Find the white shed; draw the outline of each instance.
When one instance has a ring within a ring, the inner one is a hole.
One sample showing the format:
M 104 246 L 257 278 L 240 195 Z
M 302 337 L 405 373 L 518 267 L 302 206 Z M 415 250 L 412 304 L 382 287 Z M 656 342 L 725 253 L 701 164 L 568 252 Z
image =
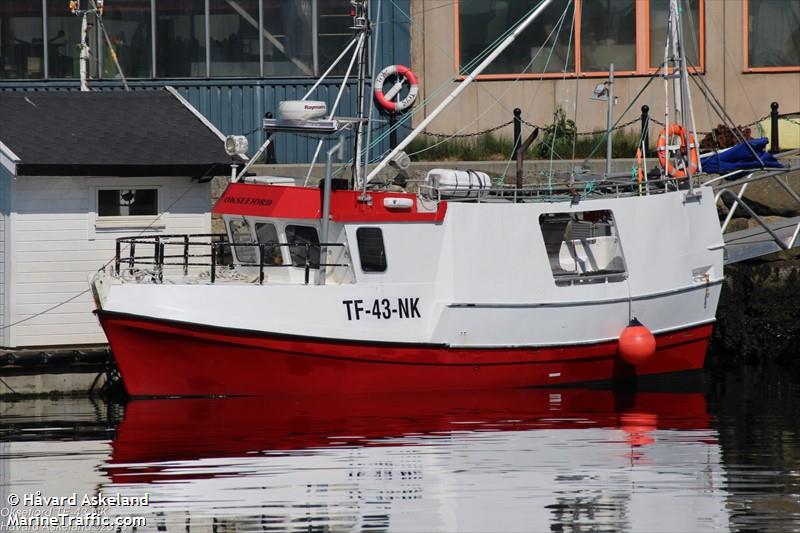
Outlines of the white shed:
M 230 172 L 230 159 L 224 151 L 222 135 L 183 99 L 170 89 L 138 92 L 34 92 L 0 93 L 0 314 L 0 347 L 11 349 L 47 347 L 86 347 L 107 342 L 92 312 L 94 307 L 88 287 L 88 276 L 114 258 L 115 238 L 145 234 L 211 233 L 210 178 Z

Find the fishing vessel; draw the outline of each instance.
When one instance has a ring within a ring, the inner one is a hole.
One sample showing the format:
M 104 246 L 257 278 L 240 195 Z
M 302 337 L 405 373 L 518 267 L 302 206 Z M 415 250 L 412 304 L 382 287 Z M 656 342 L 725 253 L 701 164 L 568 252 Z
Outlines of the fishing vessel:
M 512 388 L 607 380 L 703 368 L 723 279 L 725 245 L 716 206 L 720 191 L 700 181 L 705 159 L 699 156 L 677 0 L 672 0 L 662 77 L 671 97 L 659 146 L 659 175 L 648 175 L 643 162 L 633 177 L 575 175 L 537 187 L 497 185 L 484 173 L 446 169 L 431 170 L 415 188 L 384 178 L 387 167 L 403 172 L 409 165 L 404 149 L 551 3 L 545 0 L 529 12 L 410 134 L 377 164 L 371 165 L 363 149 L 371 144 L 366 109 L 366 42 L 371 30 L 365 1 L 353 1 L 355 37 L 338 59 L 353 53 L 334 108 L 309 99 L 316 86 L 301 101 L 282 104 L 278 118 L 264 120 L 264 128 L 273 135 L 296 133 L 338 137 L 346 130 L 355 140 L 351 178 L 339 179 L 332 168 L 343 141 L 327 150 L 326 177 L 319 186 L 295 186 L 284 178 L 249 175 L 249 169 L 265 150 L 272 136 L 240 171 L 234 163 L 230 183 L 213 210 L 225 223 L 226 235 L 148 236 L 118 239 L 115 262 L 95 275 L 91 282 L 99 320 L 108 338 L 128 393 L 135 396 L 300 394 Z M 336 108 L 354 65 L 358 64 L 358 117 L 336 117 Z M 745 144 L 757 159 L 755 170 L 768 177 L 766 155 Z M 225 144 L 233 158 L 245 150 L 241 138 L 229 137 Z M 382 100 L 400 101 L 403 75 Z

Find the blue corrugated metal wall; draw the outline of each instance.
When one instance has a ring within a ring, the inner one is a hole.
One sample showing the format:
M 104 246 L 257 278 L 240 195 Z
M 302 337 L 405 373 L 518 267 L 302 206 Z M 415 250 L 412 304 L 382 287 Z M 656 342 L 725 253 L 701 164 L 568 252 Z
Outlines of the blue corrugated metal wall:
M 300 78 L 281 79 L 133 80 L 129 83 L 133 90 L 150 90 L 169 85 L 174 87 L 224 134 L 247 134 L 252 154 L 264 140 L 264 135 L 260 128 L 260 122 L 266 112 L 277 110 L 278 101 L 300 99 L 313 85 L 316 80 Z M 383 0 L 378 49 L 378 68 L 392 64 L 410 64 L 410 28 L 406 15 L 409 11 L 410 0 Z M 276 136 L 276 156 L 279 163 L 304 163 L 310 161 L 316 147 L 316 140 L 293 135 Z M 78 81 L 0 81 L 0 90 L 78 90 Z M 312 98 L 325 101 L 332 105 L 343 78 L 331 78 L 320 85 Z M 356 86 L 351 80 L 346 88 L 337 115 L 344 116 L 356 116 Z M 121 90 L 120 83 L 111 81 L 96 81 L 91 84 L 93 90 Z M 389 148 L 387 138 L 372 150 L 371 157 L 375 157 Z M 373 136 L 379 135 L 386 123 L 379 123 Z M 373 20 L 379 18 L 375 12 L 378 0 L 373 0 Z M 402 138 L 403 129 L 397 135 Z

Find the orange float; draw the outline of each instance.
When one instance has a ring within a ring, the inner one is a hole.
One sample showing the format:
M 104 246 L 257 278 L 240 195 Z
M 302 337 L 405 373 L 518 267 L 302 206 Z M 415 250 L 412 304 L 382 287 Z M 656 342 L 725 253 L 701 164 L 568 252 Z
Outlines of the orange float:
M 626 361 L 631 364 L 636 365 L 644 363 L 652 357 L 656 350 L 656 341 L 653 333 L 636 319 L 634 318 L 629 325 L 622 332 L 620 336 L 618 348 L 620 356 Z
M 663 128 L 659 134 L 657 145 L 658 158 L 661 166 L 667 174 L 675 178 L 683 178 L 688 176 L 690 170 L 692 174 L 696 173 L 699 167 L 698 161 L 699 157 L 698 151 L 698 147 L 695 136 L 688 132 L 679 124 L 672 124 L 667 128 Z M 670 149 L 668 140 L 674 136 L 678 136 L 681 142 L 679 150 L 682 155 L 687 156 L 688 168 L 678 168 L 670 163 L 669 154 Z

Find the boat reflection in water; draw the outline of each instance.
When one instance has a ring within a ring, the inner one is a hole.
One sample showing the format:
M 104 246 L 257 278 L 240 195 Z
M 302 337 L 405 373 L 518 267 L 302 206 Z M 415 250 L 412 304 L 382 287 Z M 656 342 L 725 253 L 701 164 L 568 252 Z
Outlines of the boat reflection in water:
M 719 449 L 702 393 L 618 393 L 602 390 L 574 389 L 553 390 L 536 389 L 466 393 L 308 397 L 288 399 L 260 398 L 141 400 L 129 403 L 105 468 L 110 483 L 101 490 L 131 496 L 149 495 L 149 505 L 134 512 L 148 517 L 148 527 L 185 531 L 266 530 L 533 531 L 587 528 L 594 530 L 701 530 L 727 527 Z

